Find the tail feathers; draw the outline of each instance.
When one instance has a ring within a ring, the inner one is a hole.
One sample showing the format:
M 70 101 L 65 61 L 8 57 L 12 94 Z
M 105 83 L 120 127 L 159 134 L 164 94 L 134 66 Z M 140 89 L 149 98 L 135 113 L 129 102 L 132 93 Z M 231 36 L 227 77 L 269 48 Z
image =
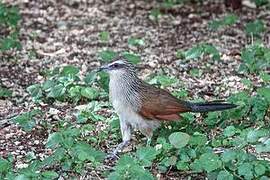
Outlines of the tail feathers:
M 213 102 L 207 102 L 205 103 L 192 103 L 190 104 L 191 112 L 204 112 L 219 111 L 235 108 L 237 107 L 237 105 L 229 103 Z

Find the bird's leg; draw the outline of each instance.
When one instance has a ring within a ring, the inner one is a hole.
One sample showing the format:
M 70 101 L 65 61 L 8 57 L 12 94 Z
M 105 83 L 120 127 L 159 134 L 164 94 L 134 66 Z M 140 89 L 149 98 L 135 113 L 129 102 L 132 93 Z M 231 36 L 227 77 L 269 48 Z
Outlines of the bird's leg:
M 152 138 L 151 137 L 149 138 L 148 136 L 147 141 L 146 145 L 148 146 L 151 146 Z
M 151 128 L 143 128 L 139 130 L 141 131 L 141 133 L 145 135 L 147 139 L 146 145 L 149 146 L 151 145 L 153 133 L 153 129 Z
M 122 138 L 122 142 L 119 144 L 118 145 L 114 150 L 109 156 L 110 158 L 114 158 L 117 157 L 118 152 L 122 150 L 129 142 L 131 138 L 131 127 L 125 120 L 125 119 L 120 116 L 120 123 Z

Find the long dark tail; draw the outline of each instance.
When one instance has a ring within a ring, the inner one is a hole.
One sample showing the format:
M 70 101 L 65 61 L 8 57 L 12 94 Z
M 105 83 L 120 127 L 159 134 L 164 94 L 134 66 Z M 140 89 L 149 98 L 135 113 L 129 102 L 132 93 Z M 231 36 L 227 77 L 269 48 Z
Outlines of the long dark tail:
M 192 103 L 188 104 L 190 105 L 191 112 L 205 112 L 216 111 L 220 111 L 230 109 L 237 107 L 237 105 L 229 103 L 215 102 L 206 102 L 204 103 Z

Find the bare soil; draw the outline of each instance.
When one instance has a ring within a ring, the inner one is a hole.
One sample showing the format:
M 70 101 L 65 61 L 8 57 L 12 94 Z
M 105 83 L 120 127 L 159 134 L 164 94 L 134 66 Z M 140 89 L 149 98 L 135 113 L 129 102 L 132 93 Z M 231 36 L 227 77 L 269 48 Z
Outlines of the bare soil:
M 160 4 L 156 1 L 114 0 L 116 1 L 106 0 L 99 1 L 91 0 L 62 0 L 58 1 L 50 0 L 25 0 L 21 1 L 9 0 L 4 1 L 18 6 L 22 17 L 20 24 L 20 38 L 23 48 L 19 51 L 11 51 L 0 54 L 0 85 L 9 88 L 14 92 L 12 98 L 0 99 L 0 155 L 5 158 L 9 152 L 15 156 L 16 160 L 15 167 L 23 164 L 22 160 L 29 151 L 33 151 L 37 156 L 42 157 L 51 153 L 44 145 L 49 134 L 38 126 L 31 132 L 24 132 L 17 126 L 9 122 L 10 118 L 36 107 L 25 89 L 30 85 L 44 81 L 44 77 L 40 74 L 46 69 L 72 64 L 81 68 L 82 75 L 101 64 L 97 53 L 106 48 L 116 51 L 130 51 L 140 54 L 142 59 L 140 66 L 140 76 L 145 79 L 149 74 L 163 71 L 167 74 L 175 76 L 181 80 L 181 86 L 188 88 L 189 96 L 195 98 L 201 97 L 206 100 L 225 99 L 231 94 L 246 88 L 240 81 L 245 76 L 237 71 L 241 63 L 240 50 L 252 41 L 246 36 L 243 24 L 258 18 L 266 22 L 267 30 L 264 35 L 265 44 L 270 45 L 270 12 L 264 9 L 256 9 L 243 6 L 243 9 L 232 10 L 220 2 L 205 1 L 201 4 L 192 4 L 178 5 L 170 9 L 164 10 L 163 14 L 158 21 L 154 21 L 149 18 L 151 10 L 157 8 Z M 201 42 L 211 43 L 216 46 L 221 53 L 221 60 L 217 62 L 206 56 L 202 59 L 191 61 L 185 61 L 176 57 L 177 50 L 183 51 Z M 211 20 L 222 17 L 232 11 L 239 16 L 239 20 L 235 25 L 213 32 L 208 29 L 208 24 Z M 146 43 L 145 47 L 130 47 L 127 42 L 130 37 L 143 38 Z M 59 110 L 59 115 L 64 117 L 72 111 L 73 105 L 66 104 L 65 108 L 55 105 L 55 108 Z M 171 171 L 159 177 L 163 179 L 177 179 L 184 176 L 179 172 Z M 100 40 L 99 35 L 103 31 L 107 31 L 111 34 L 109 42 L 105 43 Z M 194 77 L 188 72 L 195 68 L 202 70 L 202 75 Z M 50 107 L 45 106 L 41 108 L 48 113 Z M 258 81 L 254 77 L 250 76 L 251 81 Z M 48 115 L 48 122 L 52 117 Z

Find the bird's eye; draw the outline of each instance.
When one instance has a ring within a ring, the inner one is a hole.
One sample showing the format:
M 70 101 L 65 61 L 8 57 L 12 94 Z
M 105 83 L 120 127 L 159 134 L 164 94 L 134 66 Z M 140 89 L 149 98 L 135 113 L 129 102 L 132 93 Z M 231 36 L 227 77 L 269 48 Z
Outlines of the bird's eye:
M 119 64 L 113 64 L 114 69 L 115 68 L 118 68 L 119 66 Z

